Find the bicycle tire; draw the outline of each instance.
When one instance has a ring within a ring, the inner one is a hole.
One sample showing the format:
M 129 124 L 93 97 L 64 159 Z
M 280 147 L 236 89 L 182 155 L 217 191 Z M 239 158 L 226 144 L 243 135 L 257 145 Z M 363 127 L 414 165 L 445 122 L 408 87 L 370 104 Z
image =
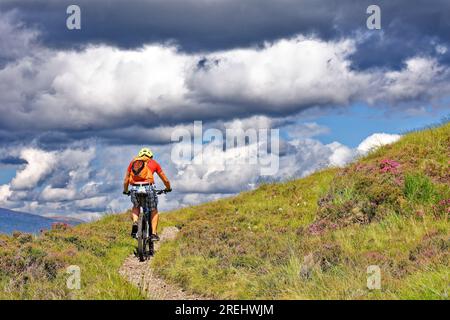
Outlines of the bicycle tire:
M 148 237 L 147 241 L 148 249 L 148 257 L 153 256 L 154 254 L 154 245 L 153 241 L 151 241 Z M 150 235 L 152 232 L 152 225 L 151 212 L 149 212 L 148 215 L 148 223 L 146 224 L 148 228 Z
M 145 223 L 144 218 L 145 214 L 140 214 L 138 222 L 138 235 L 137 239 L 138 243 L 138 255 L 139 259 L 141 262 L 145 261 L 145 252 L 146 248 L 145 244 L 146 238 L 145 240 L 144 234 L 145 230 L 144 229 Z

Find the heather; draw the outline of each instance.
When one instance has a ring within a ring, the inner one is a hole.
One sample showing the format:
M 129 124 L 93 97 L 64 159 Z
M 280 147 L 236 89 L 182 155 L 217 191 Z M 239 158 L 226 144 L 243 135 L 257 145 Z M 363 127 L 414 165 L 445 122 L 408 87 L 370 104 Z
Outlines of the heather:
M 407 134 L 397 143 L 382 147 L 342 169 L 331 169 L 316 173 L 306 178 L 277 185 L 265 185 L 254 191 L 242 194 L 237 197 L 169 213 L 167 222 L 182 229 L 177 241 L 164 247 L 155 259 L 154 266 L 162 276 L 194 292 L 202 292 L 218 298 L 271 299 L 448 299 L 450 233 L 448 218 L 450 207 L 450 123 L 441 126 Z M 371 265 L 380 266 L 382 281 L 380 290 L 367 289 L 367 267 Z

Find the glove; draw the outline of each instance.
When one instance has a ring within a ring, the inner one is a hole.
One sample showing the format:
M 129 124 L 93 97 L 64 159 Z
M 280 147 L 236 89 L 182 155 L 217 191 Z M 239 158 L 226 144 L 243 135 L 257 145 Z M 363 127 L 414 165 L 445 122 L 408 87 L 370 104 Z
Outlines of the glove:
M 129 191 L 124 190 L 123 193 L 125 195 L 130 195 L 131 192 Z
M 172 191 L 172 188 L 166 188 L 164 191 L 167 193 Z

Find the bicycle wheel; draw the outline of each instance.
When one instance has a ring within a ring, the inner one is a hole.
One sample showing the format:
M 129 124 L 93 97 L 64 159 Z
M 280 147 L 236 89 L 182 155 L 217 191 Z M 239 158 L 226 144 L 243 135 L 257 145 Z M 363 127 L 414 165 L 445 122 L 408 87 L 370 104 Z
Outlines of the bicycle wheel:
M 149 255 L 152 256 L 154 255 L 154 243 L 153 241 L 149 241 Z
M 154 255 L 154 242 L 150 240 L 150 238 L 147 239 L 148 245 L 148 255 L 149 257 Z M 151 215 L 151 213 L 149 213 L 148 216 L 148 221 L 147 225 L 150 235 L 152 232 Z
M 138 222 L 138 238 L 137 236 L 138 244 L 138 253 L 139 259 L 141 262 L 145 261 L 146 240 L 145 233 L 145 225 L 146 225 L 145 221 L 144 214 L 140 214 Z

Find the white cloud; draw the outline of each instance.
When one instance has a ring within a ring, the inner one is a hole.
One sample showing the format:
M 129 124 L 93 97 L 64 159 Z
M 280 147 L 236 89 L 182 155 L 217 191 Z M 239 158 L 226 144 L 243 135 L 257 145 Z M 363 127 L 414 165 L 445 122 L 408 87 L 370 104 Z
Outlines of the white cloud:
M 436 44 L 435 49 L 437 53 L 442 55 L 446 54 L 448 50 L 446 46 L 444 45 L 437 45 Z
M 306 139 L 296 139 L 288 142 L 288 150 L 284 156 L 280 158 L 280 170 L 275 180 L 283 180 L 301 177 L 308 175 L 320 169 L 332 166 L 343 166 L 354 159 L 355 152 L 350 148 L 338 142 L 334 142 L 329 144 L 324 144 L 317 140 L 308 138 Z
M 365 154 L 371 149 L 389 143 L 397 141 L 401 135 L 375 134 L 365 139 L 355 150 L 338 142 L 323 144 L 317 140 L 309 138 L 288 141 L 280 158 L 280 169 L 275 175 L 268 178 L 261 177 L 259 165 L 240 164 L 228 165 L 226 160 L 235 157 L 241 158 L 242 162 L 246 162 L 247 153 L 237 149 L 223 151 L 211 145 L 205 145 L 203 151 L 203 165 L 190 164 L 176 167 L 178 173 L 173 182 L 177 190 L 193 196 L 181 199 L 181 203 L 187 202 L 192 203 L 191 199 L 200 199 L 200 194 L 220 194 L 224 196 L 244 190 L 253 188 L 259 182 L 263 180 L 278 181 L 306 176 L 320 169 L 332 166 L 342 167 L 354 160 L 357 155 Z
M 373 84 L 378 89 L 375 96 L 378 101 L 388 101 L 396 105 L 403 102 L 414 101 L 429 101 L 441 97 L 450 92 L 450 69 L 441 65 L 434 59 L 422 57 L 415 57 L 407 60 L 403 69 L 399 71 L 389 71 L 383 74 L 380 74 Z
M 180 52 L 175 45 L 148 45 L 136 50 L 125 50 L 102 45 L 88 47 L 81 51 L 58 51 L 37 47 L 33 48 L 34 55 L 22 57 L 0 70 L 0 111 L 4 115 L 0 121 L 0 126 L 16 130 L 33 130 L 39 132 L 50 130 L 66 132 L 81 131 L 92 131 L 97 135 L 110 138 L 131 137 L 133 133 L 132 127 L 144 127 L 143 136 L 167 141 L 168 135 L 161 132 L 187 120 L 200 119 L 217 120 L 256 116 L 266 114 L 283 116 L 292 115 L 304 109 L 320 106 L 344 106 L 356 101 L 375 103 L 386 101 L 399 104 L 405 101 L 426 101 L 438 98 L 449 92 L 450 70 L 431 58 L 416 57 L 405 61 L 405 67 L 398 71 L 381 70 L 361 71 L 352 70 L 350 57 L 355 51 L 355 40 L 326 41 L 311 37 L 298 36 L 265 44 L 263 48 L 248 48 L 214 52 L 206 54 L 188 54 Z M 199 68 L 199 62 L 206 59 L 204 66 Z
M 102 210 L 107 207 L 109 199 L 108 199 L 107 195 L 103 195 L 105 196 L 96 196 L 94 197 L 77 200 L 74 203 L 75 206 L 80 209 L 89 209 L 98 210 L 98 209 Z
M 44 210 L 52 211 L 62 211 L 67 210 L 70 206 L 68 202 L 83 198 L 81 199 L 92 197 L 95 191 L 88 186 L 92 171 L 90 167 L 92 161 L 95 157 L 95 148 L 68 148 L 64 150 L 54 151 L 46 151 L 33 147 L 26 147 L 18 153 L 12 148 L 8 150 L 3 151 L 7 154 L 14 155 L 28 162 L 18 169 L 15 176 L 9 184 L 1 186 L 0 193 L 0 204 L 9 207 L 32 211 L 39 210 L 42 214 Z M 61 180 L 66 181 L 63 186 L 55 186 L 53 184 Z
M 260 175 L 260 166 L 249 164 L 249 156 L 253 154 L 255 149 L 251 146 L 234 148 L 223 151 L 221 146 L 211 144 L 203 145 L 202 159 L 202 163 L 196 164 L 200 159 L 200 155 L 194 156 L 191 164 L 177 166 L 177 170 L 178 174 L 175 179 L 175 183 L 179 191 L 186 192 L 209 193 L 228 193 L 237 192 L 248 187 L 250 183 L 254 183 Z
M 310 138 L 324 134 L 326 134 L 330 132 L 329 128 L 318 124 L 314 122 L 310 122 L 306 123 L 298 124 L 293 124 L 282 127 L 286 131 L 290 138 L 295 139 L 299 139 Z
M 48 202 L 53 202 L 66 201 L 75 199 L 77 192 L 75 189 L 67 188 L 53 188 L 50 186 L 46 186 L 42 191 L 40 196 L 40 200 Z
M 56 162 L 56 158 L 54 152 L 48 152 L 37 149 L 32 148 L 28 148 L 20 151 L 19 157 L 27 162 L 23 169 L 19 170 L 16 175 L 13 179 L 11 183 L 11 188 L 19 190 L 27 190 L 35 188 L 38 183 L 47 175 L 51 172 L 52 169 Z
M 11 196 L 12 192 L 9 186 L 10 185 L 1 185 L 0 188 L 0 205 L 5 206 L 7 203 L 9 197 Z
M 37 31 L 25 28 L 23 24 L 17 21 L 17 14 L 13 12 L 4 13 L 0 12 L 0 59 L 13 60 L 22 57 L 30 52 L 30 48 L 34 46 L 38 35 Z
M 344 166 L 352 160 L 354 159 L 355 154 L 354 150 L 353 150 L 348 147 L 337 142 L 333 142 L 333 143 L 326 145 L 326 146 L 330 148 L 332 152 L 329 158 L 329 162 L 330 166 L 344 167 L 342 166 Z
M 78 213 L 73 213 L 65 215 L 68 217 L 77 219 L 82 220 L 88 222 L 97 220 L 104 216 L 104 213 L 94 212 L 76 212 Z
M 346 40 L 335 42 L 327 42 L 311 38 L 300 37 L 280 40 L 273 43 L 267 43 L 263 49 L 247 48 L 209 54 L 206 68 L 193 73 L 188 82 L 193 91 L 207 98 L 215 100 L 257 104 L 264 106 L 271 105 L 284 109 L 297 105 L 303 106 L 319 104 L 347 104 L 359 92 L 368 85 L 371 76 L 351 71 L 349 67 L 350 63 L 347 58 L 355 49 L 354 41 Z
M 189 100 L 185 95 L 187 91 L 184 85 L 185 69 L 190 59 L 178 53 L 174 47 L 155 46 L 136 51 L 121 50 L 108 47 L 91 47 L 82 52 L 64 51 L 49 54 L 44 58 L 25 58 L 0 71 L 0 90 L 4 93 L 0 101 L 8 104 L 2 106 L 8 109 L 11 117 L 21 121 L 22 125 L 35 128 L 74 129 L 85 128 L 92 125 L 109 127 L 112 121 L 128 116 L 133 118 L 150 112 L 156 114 L 170 114 L 176 109 L 185 106 Z M 26 114 L 17 111 L 26 106 L 30 109 Z M 33 100 L 27 100 L 24 90 L 33 96 Z
M 401 138 L 401 135 L 395 134 L 377 133 L 375 133 L 365 139 L 358 145 L 357 150 L 360 154 L 364 155 L 373 150 L 384 145 L 393 143 L 397 141 Z
M 330 166 L 343 166 L 355 158 L 356 151 L 337 142 L 323 144 L 316 139 L 307 138 L 281 142 L 283 146 L 279 158 L 279 168 L 273 175 L 266 177 L 262 175 L 261 170 L 262 161 L 259 157 L 256 164 L 251 164 L 249 160 L 257 151 L 257 144 L 236 148 L 222 150 L 222 146 L 211 144 L 203 145 L 202 159 L 201 163 L 196 163 L 201 155 L 194 156 L 191 164 L 176 165 L 176 175 L 173 183 L 177 190 L 189 194 L 222 194 L 227 195 L 252 188 L 262 181 L 279 181 L 287 179 L 302 177 L 322 168 Z M 316 130 L 320 126 L 308 125 Z

